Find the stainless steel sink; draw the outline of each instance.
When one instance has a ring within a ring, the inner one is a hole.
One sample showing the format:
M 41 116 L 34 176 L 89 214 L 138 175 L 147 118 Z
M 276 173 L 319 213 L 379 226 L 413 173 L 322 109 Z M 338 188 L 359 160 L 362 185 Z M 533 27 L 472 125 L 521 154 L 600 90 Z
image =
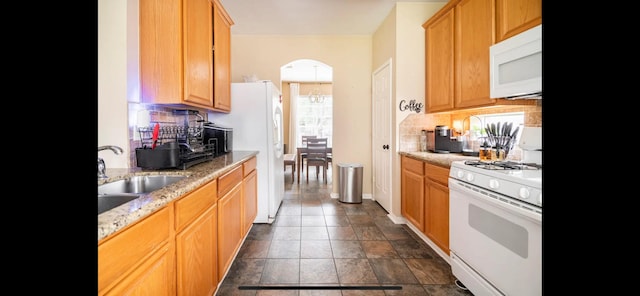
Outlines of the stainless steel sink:
M 116 207 L 137 198 L 141 195 L 135 194 L 131 194 L 123 193 L 121 194 L 106 194 L 102 195 L 98 194 L 98 215 L 104 212 L 112 209 Z
M 152 175 L 150 176 L 134 176 L 129 178 L 103 184 L 98 186 L 98 215 L 104 212 L 112 209 L 125 203 L 140 197 L 142 194 L 146 194 L 163 188 L 164 187 L 177 182 L 187 177 L 184 175 Z
M 109 194 L 132 193 L 144 194 L 152 192 L 179 181 L 187 177 L 184 175 L 154 175 L 150 176 L 134 176 L 128 179 L 125 179 L 103 184 L 98 186 L 98 194 Z

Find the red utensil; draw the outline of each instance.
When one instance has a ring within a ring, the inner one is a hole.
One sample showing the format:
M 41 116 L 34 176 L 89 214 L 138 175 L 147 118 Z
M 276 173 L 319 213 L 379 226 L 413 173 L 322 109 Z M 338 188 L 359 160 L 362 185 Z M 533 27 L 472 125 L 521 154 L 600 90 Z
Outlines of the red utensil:
M 159 127 L 160 129 L 159 123 L 156 123 L 154 127 L 152 139 L 153 141 L 152 145 L 152 149 L 155 149 L 157 142 L 159 134 Z

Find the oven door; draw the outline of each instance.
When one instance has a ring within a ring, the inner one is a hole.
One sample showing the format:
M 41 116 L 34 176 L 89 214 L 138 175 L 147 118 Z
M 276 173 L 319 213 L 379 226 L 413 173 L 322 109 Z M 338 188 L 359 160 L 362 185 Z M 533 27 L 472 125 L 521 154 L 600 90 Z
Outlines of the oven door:
M 508 204 L 508 198 L 449 177 L 450 203 L 450 246 L 452 273 L 476 295 L 542 295 L 542 260 L 541 215 Z

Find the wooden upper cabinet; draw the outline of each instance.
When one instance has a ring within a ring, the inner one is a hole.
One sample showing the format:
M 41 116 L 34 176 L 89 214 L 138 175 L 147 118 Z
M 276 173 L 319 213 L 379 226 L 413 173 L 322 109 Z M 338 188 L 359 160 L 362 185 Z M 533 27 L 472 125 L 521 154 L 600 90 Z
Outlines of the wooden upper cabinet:
M 496 43 L 502 41 L 534 27 L 542 23 L 542 0 L 496 0 Z
M 213 107 L 215 111 L 227 112 L 231 112 L 231 96 L 230 92 L 231 74 L 230 35 L 230 28 L 233 22 L 224 9 L 218 0 L 213 0 L 213 63 L 213 74 L 214 94 Z
M 493 44 L 494 20 L 494 7 L 495 0 L 462 0 L 455 6 L 456 34 L 455 33 L 456 73 L 455 108 L 465 108 L 493 104 L 496 100 L 490 98 L 490 57 L 489 48 Z
M 442 110 L 450 110 L 454 108 L 454 88 L 455 84 L 454 69 L 454 9 L 449 9 L 445 13 L 430 20 L 429 25 L 425 27 L 426 53 L 425 59 L 427 64 L 426 71 L 426 106 L 425 111 L 429 113 Z
M 187 105 L 215 111 L 230 112 L 230 27 L 233 23 L 218 0 L 140 0 L 140 50 L 141 102 L 182 106 Z M 218 21 L 221 15 L 226 16 L 224 21 Z M 216 46 L 220 54 L 213 52 Z M 217 30 L 223 32 L 218 35 Z
M 190 0 L 183 1 L 184 51 L 184 102 L 207 107 L 213 107 L 213 93 L 214 89 L 213 78 L 213 56 L 211 52 L 213 44 L 211 13 L 212 3 L 208 0 Z
M 182 2 L 173 0 L 139 0 L 140 17 L 139 22 L 140 50 L 140 75 L 141 101 L 147 103 L 155 103 L 164 104 L 181 102 L 183 89 L 182 84 L 183 78 L 182 45 Z
M 490 99 L 490 46 L 495 44 L 496 18 L 496 0 L 451 0 L 422 25 L 425 30 L 425 71 L 426 78 L 425 85 L 425 113 L 431 113 L 473 108 L 503 105 L 534 105 L 536 100 L 520 100 Z M 503 7 L 510 10 L 514 7 L 509 0 L 509 5 Z M 521 3 L 526 0 L 516 0 Z M 501 15 L 513 14 L 509 12 Z

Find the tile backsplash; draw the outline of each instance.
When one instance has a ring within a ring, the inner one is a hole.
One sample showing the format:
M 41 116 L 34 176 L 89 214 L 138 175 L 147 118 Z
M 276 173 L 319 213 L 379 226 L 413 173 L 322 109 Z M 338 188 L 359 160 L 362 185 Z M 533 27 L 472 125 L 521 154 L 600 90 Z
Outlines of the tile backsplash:
M 128 107 L 129 120 L 128 121 L 130 151 L 129 160 L 129 167 L 137 167 L 136 160 L 135 148 L 140 148 L 142 145 L 140 139 L 140 135 L 138 131 L 138 111 L 148 111 L 149 126 L 153 126 L 157 121 L 161 126 L 166 125 L 173 125 L 180 124 L 184 119 L 184 115 L 173 115 L 172 113 L 174 109 L 178 109 L 182 110 L 186 109 L 195 110 L 207 121 L 207 114 L 206 110 L 193 107 L 170 108 L 166 106 L 153 104 L 146 104 L 131 102 L 129 102 Z M 192 121 L 191 116 L 189 121 Z
M 521 106 L 513 105 L 498 107 L 469 109 L 443 113 L 427 114 L 410 114 L 400 123 L 399 130 L 399 151 L 419 151 L 419 141 L 421 130 L 433 130 L 436 125 L 446 125 L 452 127 L 454 121 L 463 121 L 470 116 L 475 115 L 516 112 L 524 112 L 524 125 L 534 127 L 542 127 L 542 99 L 536 101 L 536 105 L 531 105 Z M 520 153 L 518 148 L 509 157 L 509 159 L 520 159 Z
M 524 112 L 524 117 L 525 126 L 542 127 L 542 100 L 538 100 L 537 105 L 515 106 L 509 106 L 471 109 L 445 113 L 427 114 L 410 114 L 400 123 L 399 130 L 399 151 L 419 151 L 419 139 L 421 130 L 426 129 L 434 129 L 436 125 L 442 125 L 453 126 L 453 121 L 458 119 L 462 121 L 472 115 L 517 112 Z M 138 116 L 138 111 L 145 110 L 149 112 L 149 124 L 152 125 L 158 122 L 161 124 L 174 124 L 178 121 L 183 119 L 183 116 L 176 116 L 171 113 L 175 109 L 186 109 L 184 108 L 171 108 L 163 105 L 147 104 L 129 102 L 128 108 L 129 120 L 128 124 L 130 149 L 129 162 L 130 167 L 137 167 L 135 153 L 135 148 L 141 147 L 137 126 Z M 202 117 L 207 121 L 207 111 L 203 109 L 193 108 L 188 109 L 197 110 Z M 518 159 L 520 154 L 517 149 L 509 158 L 513 158 Z

